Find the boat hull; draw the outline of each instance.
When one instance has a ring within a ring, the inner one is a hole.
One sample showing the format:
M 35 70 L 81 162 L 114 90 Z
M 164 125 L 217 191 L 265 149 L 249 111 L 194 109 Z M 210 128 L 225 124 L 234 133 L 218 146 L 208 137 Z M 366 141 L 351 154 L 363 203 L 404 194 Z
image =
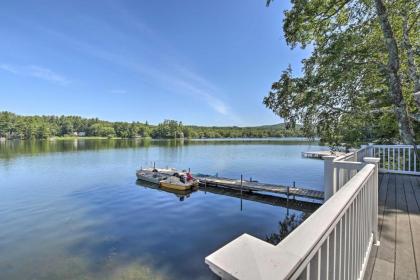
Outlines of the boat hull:
M 137 172 L 136 175 L 138 180 L 149 182 L 155 184 L 160 184 L 161 181 L 167 178 L 159 175 L 157 175 L 141 172 Z
M 161 180 L 160 185 L 161 187 L 169 189 L 179 190 L 183 191 L 192 189 L 194 185 L 192 184 L 178 184 L 162 181 Z

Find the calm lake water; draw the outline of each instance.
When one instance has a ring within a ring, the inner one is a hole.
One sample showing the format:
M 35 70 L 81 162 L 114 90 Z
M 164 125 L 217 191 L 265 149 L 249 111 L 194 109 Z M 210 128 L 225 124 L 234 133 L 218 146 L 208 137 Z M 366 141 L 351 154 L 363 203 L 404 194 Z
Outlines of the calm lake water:
M 191 168 L 192 172 L 239 178 L 241 174 L 261 181 L 291 185 L 294 180 L 298 186 L 322 190 L 323 161 L 300 158 L 302 151 L 327 149 L 300 139 L 264 140 L 172 141 L 86 140 L 28 142 L 22 141 L 0 143 L 0 279 L 211 279 L 215 278 L 203 261 L 206 256 L 245 232 L 262 239 L 273 233 L 278 233 L 279 224 L 288 214 L 303 215 L 301 211 L 243 199 L 241 208 L 240 198 L 198 190 L 184 197 L 146 186 L 136 181 L 135 170 L 142 166 L 150 166 L 154 160 L 159 168 L 169 166 L 181 169 Z

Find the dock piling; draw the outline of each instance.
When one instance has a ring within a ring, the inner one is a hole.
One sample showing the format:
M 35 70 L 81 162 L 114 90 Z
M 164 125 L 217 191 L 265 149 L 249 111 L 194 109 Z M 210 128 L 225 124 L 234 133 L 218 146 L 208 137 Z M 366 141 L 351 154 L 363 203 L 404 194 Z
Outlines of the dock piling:
M 243 187 L 243 176 L 241 173 L 241 182 L 240 195 L 241 193 L 240 198 L 240 208 L 242 212 L 242 201 Z
M 241 179 L 240 183 L 241 189 L 240 187 L 241 193 L 242 196 L 243 184 L 243 176 L 241 173 Z
M 295 188 L 296 187 L 295 182 L 294 180 L 293 182 L 293 188 Z M 295 200 L 295 195 L 293 195 L 293 199 Z

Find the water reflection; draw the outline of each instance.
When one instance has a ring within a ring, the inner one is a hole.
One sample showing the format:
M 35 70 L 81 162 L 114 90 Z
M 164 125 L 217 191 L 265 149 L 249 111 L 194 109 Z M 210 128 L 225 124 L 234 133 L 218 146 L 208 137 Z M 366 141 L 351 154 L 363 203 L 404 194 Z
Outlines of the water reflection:
M 260 139 L 194 139 L 162 140 L 154 140 L 149 138 L 139 139 L 80 139 L 64 140 L 20 140 L 4 141 L 0 142 L 0 158 L 9 159 L 21 155 L 35 155 L 44 153 L 65 152 L 72 152 L 92 150 L 113 149 L 126 149 L 144 147 L 167 147 L 172 149 L 162 150 L 166 154 L 165 158 L 171 158 L 179 154 L 180 150 L 175 148 L 181 148 L 185 145 L 198 145 L 202 146 L 209 145 L 211 146 L 216 145 L 271 145 L 275 144 L 288 145 L 318 145 L 318 142 L 311 142 L 303 138 L 282 138 Z
M 176 196 L 179 200 L 179 201 L 183 201 L 188 198 L 190 197 L 190 195 L 198 190 L 198 187 L 196 188 L 191 189 L 187 190 L 181 190 L 171 189 L 159 186 L 159 185 L 144 181 L 138 180 L 137 179 L 136 184 L 140 187 L 142 187 L 157 190 L 155 191 L 160 191 L 172 194 Z
M 287 214 L 284 218 L 284 219 L 279 222 L 279 225 L 278 232 L 273 233 L 270 235 L 266 236 L 265 240 L 268 242 L 274 244 L 272 245 L 276 245 L 279 243 L 285 238 L 295 229 L 308 217 L 309 217 L 309 213 L 305 213 L 297 214 Z
M 237 178 L 242 174 L 266 182 L 289 184 L 294 181 L 303 186 L 322 186 L 322 162 L 302 159 L 300 153 L 307 149 L 321 149 L 317 146 L 297 141 L 293 145 L 280 141 L 184 141 L 100 140 L 58 141 L 13 141 L 0 144 L 0 278 L 9 280 L 20 279 L 210 279 L 214 277 L 204 262 L 203 258 L 245 232 L 263 240 L 273 233 L 279 233 L 279 220 L 283 221 L 287 215 L 308 215 L 318 206 L 307 202 L 297 202 L 264 194 L 244 193 L 207 187 L 191 193 L 177 193 L 135 183 L 135 171 L 144 162 L 156 161 L 158 166 L 163 167 L 167 165 L 181 169 L 191 167 L 192 171 Z

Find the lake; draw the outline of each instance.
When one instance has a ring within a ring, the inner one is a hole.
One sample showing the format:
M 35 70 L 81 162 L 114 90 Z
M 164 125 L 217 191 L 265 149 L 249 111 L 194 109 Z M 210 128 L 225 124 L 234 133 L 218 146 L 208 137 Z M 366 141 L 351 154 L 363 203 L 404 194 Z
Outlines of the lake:
M 264 182 L 292 185 L 294 180 L 298 186 L 322 190 L 323 161 L 301 158 L 301 151 L 328 149 L 302 139 L 284 139 L 206 140 L 172 141 L 136 140 L 93 140 L 11 141 L 0 143 L 0 279 L 211 279 L 215 278 L 203 261 L 206 256 L 243 233 L 247 233 L 262 239 L 279 232 L 279 225 L 288 215 L 305 216 L 302 209 L 282 207 L 236 197 L 231 194 L 220 194 L 200 190 L 187 195 L 174 194 L 136 181 L 135 170 L 141 167 L 149 167 L 155 162 L 157 167 L 191 168 L 191 172 L 238 178 L 242 175 Z

